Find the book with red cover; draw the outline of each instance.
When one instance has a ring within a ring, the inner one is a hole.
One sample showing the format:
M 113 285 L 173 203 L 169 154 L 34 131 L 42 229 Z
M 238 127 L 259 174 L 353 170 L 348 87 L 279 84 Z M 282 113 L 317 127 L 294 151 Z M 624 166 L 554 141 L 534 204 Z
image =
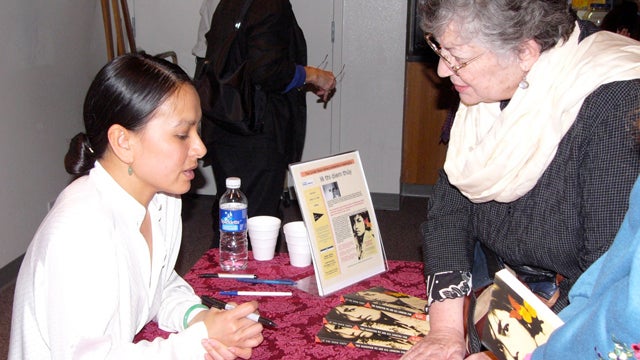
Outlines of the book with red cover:
M 427 313 L 427 300 L 381 287 L 373 287 L 369 289 L 352 293 L 344 294 L 341 297 L 341 301 L 346 304 L 359 305 L 402 315 L 412 317 L 426 321 L 428 316 Z
M 552 332 L 563 324 L 562 320 L 514 275 L 506 268 L 495 273 L 494 283 L 491 287 L 489 307 L 483 327 L 481 338 L 482 344 L 501 360 L 512 359 L 521 359 L 539 346 L 545 343 Z

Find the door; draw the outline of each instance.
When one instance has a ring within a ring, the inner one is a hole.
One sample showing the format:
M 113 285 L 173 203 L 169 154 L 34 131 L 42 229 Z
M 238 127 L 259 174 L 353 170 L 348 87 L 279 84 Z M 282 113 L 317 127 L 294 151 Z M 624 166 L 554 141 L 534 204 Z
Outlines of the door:
M 320 1 L 308 0 L 290 0 L 297 20 L 304 33 L 307 44 L 308 60 L 308 65 L 318 67 L 337 72 L 333 65 L 334 61 L 333 25 L 334 15 L 334 1 L 324 0 Z M 335 98 L 325 105 L 317 101 L 318 97 L 312 93 L 307 93 L 307 132 L 303 154 L 303 161 L 327 156 L 333 153 L 332 131 L 333 127 L 332 109 L 336 104 Z

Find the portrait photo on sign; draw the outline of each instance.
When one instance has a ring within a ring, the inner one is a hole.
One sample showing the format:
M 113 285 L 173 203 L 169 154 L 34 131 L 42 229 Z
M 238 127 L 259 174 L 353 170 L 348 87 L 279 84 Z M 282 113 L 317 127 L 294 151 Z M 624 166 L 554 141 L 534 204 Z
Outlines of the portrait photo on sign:
M 376 251 L 376 241 L 372 227 L 372 223 L 368 211 L 365 211 L 354 214 L 349 217 L 354 237 L 354 242 L 358 259 L 361 260 L 375 253 Z
M 330 200 L 338 198 L 341 196 L 340 191 L 337 180 L 336 182 L 333 182 L 322 185 L 323 192 L 326 200 Z

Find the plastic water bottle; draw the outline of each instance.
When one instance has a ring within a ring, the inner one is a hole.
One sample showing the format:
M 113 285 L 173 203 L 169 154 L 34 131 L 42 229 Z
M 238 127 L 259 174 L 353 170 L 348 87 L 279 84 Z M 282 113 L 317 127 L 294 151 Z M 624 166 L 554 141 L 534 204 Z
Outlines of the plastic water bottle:
M 591 3 L 589 10 L 585 16 L 585 19 L 593 22 L 596 26 L 600 26 L 604 18 L 609 11 L 609 7 L 607 4 L 599 3 Z
M 226 185 L 227 189 L 219 201 L 220 229 L 220 262 L 221 268 L 225 271 L 243 270 L 247 267 L 248 257 L 247 228 L 247 214 L 248 202 L 246 197 L 240 189 L 241 179 L 237 177 L 230 177 L 226 179 Z

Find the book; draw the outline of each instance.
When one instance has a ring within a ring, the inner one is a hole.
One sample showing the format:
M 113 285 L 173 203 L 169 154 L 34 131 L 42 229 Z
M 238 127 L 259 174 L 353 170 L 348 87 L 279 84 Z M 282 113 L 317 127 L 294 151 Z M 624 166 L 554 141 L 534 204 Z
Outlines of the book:
M 562 320 L 512 273 L 507 269 L 502 269 L 495 274 L 494 284 L 490 288 L 490 299 L 487 313 L 482 328 L 481 340 L 484 346 L 489 350 L 499 359 L 503 360 L 517 358 L 519 359 L 530 353 L 537 347 L 545 343 L 552 332 L 563 324 Z
M 345 327 L 372 332 L 377 334 L 409 340 L 410 342 L 415 343 L 423 337 L 429 332 L 429 322 L 419 319 L 399 314 L 357 305 L 345 304 L 341 304 L 331 309 L 324 317 L 324 322 Z
M 382 351 L 402 354 L 409 350 L 413 344 L 408 340 L 386 336 L 375 333 L 328 323 L 324 325 L 316 335 L 315 342 L 319 343 L 339 345 L 350 347 Z
M 359 305 L 411 317 L 425 321 L 427 320 L 428 313 L 427 306 L 427 300 L 406 294 L 387 289 L 383 287 L 373 287 L 369 289 L 352 293 L 343 294 L 340 299 L 343 303 L 348 304 Z

